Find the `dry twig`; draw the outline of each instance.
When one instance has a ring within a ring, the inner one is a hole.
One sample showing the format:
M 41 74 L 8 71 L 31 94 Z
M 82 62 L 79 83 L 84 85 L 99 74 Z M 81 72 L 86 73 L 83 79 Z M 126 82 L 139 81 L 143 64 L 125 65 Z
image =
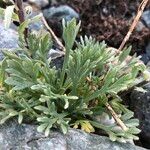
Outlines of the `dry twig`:
M 130 28 L 128 32 L 122 42 L 118 50 L 121 51 L 125 45 L 126 43 L 129 39 L 131 35 L 139 20 L 144 10 L 144 9 L 146 6 L 149 0 L 143 0 L 140 5 L 138 9 L 138 11 L 136 16 L 133 21 L 133 23 L 132 23 Z
M 48 24 L 46 20 L 42 14 L 42 19 L 45 26 L 48 30 L 58 45 L 59 47 L 60 45 L 60 48 L 64 51 L 66 51 L 65 47 L 63 45 L 56 35 L 55 34 Z
M 109 111 L 116 122 L 122 129 L 123 130 L 125 131 L 128 130 L 128 129 L 121 119 L 120 118 L 117 113 L 116 113 L 108 102 L 106 102 L 105 105 L 108 110 Z M 86 79 L 90 86 L 93 91 L 95 91 L 97 89 L 95 85 L 92 85 L 92 81 L 88 76 Z
M 111 114 L 118 125 L 125 131 L 129 130 L 128 129 L 126 126 L 116 113 L 112 108 L 108 102 L 105 104 L 105 105 Z

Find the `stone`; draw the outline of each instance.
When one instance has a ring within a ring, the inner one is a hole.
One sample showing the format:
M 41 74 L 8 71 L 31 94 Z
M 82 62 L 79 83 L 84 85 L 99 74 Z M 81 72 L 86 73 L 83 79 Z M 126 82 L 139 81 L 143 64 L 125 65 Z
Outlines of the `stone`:
M 144 11 L 141 18 L 142 18 L 142 19 L 148 28 L 150 28 L 150 9 L 149 9 L 145 11 Z
M 141 53 L 141 60 L 145 63 L 143 64 L 147 64 L 149 62 L 150 58 L 150 57 L 147 53 L 143 53 L 142 55 Z
M 50 50 L 48 54 L 48 58 L 52 59 L 56 59 L 61 57 L 64 56 L 64 52 L 57 49 L 52 49 L 54 48 L 50 49 Z
M 54 7 L 54 6 L 47 9 L 45 9 L 44 8 L 43 13 L 46 19 L 51 19 L 55 18 L 55 19 L 57 18 L 59 20 L 65 19 L 65 21 L 69 21 L 73 18 L 79 19 L 79 15 L 74 9 L 69 6 L 65 5 L 60 5 L 62 6 Z
M 30 23 L 28 27 L 30 31 L 39 31 L 44 28 L 44 25 L 42 19 L 37 20 L 39 21 L 32 22 L 31 25 Z M 40 14 L 42 12 L 38 11 L 33 11 L 31 15 L 28 16 L 29 19 L 30 17 L 30 19 Z
M 59 132 L 55 131 L 51 131 L 49 137 L 45 137 L 43 133 L 38 133 L 36 130 L 37 127 L 34 125 L 24 124 L 20 125 L 15 121 L 8 121 L 10 122 L 4 124 L 0 126 L 0 149 L 3 150 L 55 150 L 110 150 L 144 150 L 144 148 L 138 147 L 132 144 L 128 143 L 125 144 L 111 141 L 106 137 L 98 136 L 99 135 L 89 134 L 84 132 L 80 130 L 74 129 L 70 129 L 68 133 L 65 135 Z
M 25 12 L 25 19 L 31 19 L 39 15 L 42 16 L 42 13 L 40 9 L 35 7 L 36 6 L 32 6 L 26 2 L 24 2 Z M 38 31 L 44 28 L 44 24 L 41 17 L 39 17 L 39 19 L 35 21 L 34 21 L 28 25 L 29 32 L 30 31 Z
M 34 5 L 39 8 L 41 8 L 46 7 L 49 3 L 49 1 L 47 0 L 28 0 L 28 2 Z
M 3 49 L 7 49 L 10 50 L 14 49 L 18 47 L 18 35 L 16 31 L 10 28 L 9 29 L 5 29 L 3 22 L 0 20 L 0 59 L 1 61 L 3 57 L 2 54 L 1 50 Z
M 145 28 L 145 26 L 142 21 L 139 21 L 136 27 L 136 31 L 140 32 L 141 31 Z
M 63 19 L 67 22 L 74 18 L 77 18 L 75 19 L 79 20 L 79 15 L 74 9 L 69 6 L 65 5 L 63 5 L 56 7 L 54 6 L 47 9 L 45 9 L 43 10 L 43 14 L 47 21 L 49 25 L 57 36 L 60 37 L 61 37 L 62 33 L 62 19 Z
M 143 88 L 147 91 L 143 92 L 145 91 L 140 91 L 136 90 L 136 89 L 132 91 L 130 101 L 131 99 L 131 103 L 130 103 L 132 111 L 134 111 L 135 115 L 135 117 L 139 119 L 140 123 L 141 134 L 140 135 L 142 141 L 147 144 L 149 149 L 150 147 L 150 83 L 147 83 L 149 84 L 143 86 Z

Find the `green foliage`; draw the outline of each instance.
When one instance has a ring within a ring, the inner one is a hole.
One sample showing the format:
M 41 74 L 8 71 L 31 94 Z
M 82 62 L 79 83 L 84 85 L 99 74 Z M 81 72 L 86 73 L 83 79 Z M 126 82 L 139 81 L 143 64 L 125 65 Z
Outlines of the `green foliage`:
M 77 47 L 73 50 L 72 48 L 74 44 L 75 40 L 80 24 L 76 24 L 74 19 L 67 24 L 63 23 L 64 30 L 63 34 L 63 38 L 65 42 L 66 52 L 62 68 L 58 69 L 52 66 L 48 58 L 48 52 L 52 47 L 53 43 L 50 35 L 45 31 L 39 33 L 29 33 L 28 37 L 27 46 L 23 36 L 23 32 L 29 21 L 25 21 L 19 28 L 20 41 L 19 42 L 20 48 L 14 52 L 7 51 L 3 51 L 5 58 L 0 65 L 0 72 L 1 76 L 0 81 L 0 122 L 1 124 L 11 118 L 16 117 L 18 118 L 18 123 L 29 121 L 29 120 L 39 125 L 37 130 L 40 132 L 45 132 L 45 135 L 48 136 L 51 128 L 59 128 L 65 135 L 70 127 L 79 128 L 88 132 L 94 132 L 94 128 L 99 128 L 104 130 L 109 135 L 111 140 L 116 141 L 116 140 L 124 142 L 127 139 L 138 139 L 135 135 L 139 133 L 139 129 L 135 128 L 138 126 L 138 121 L 133 118 L 133 113 L 126 108 L 121 102 L 121 99 L 118 94 L 120 92 L 127 89 L 135 84 L 135 80 L 140 72 L 145 70 L 145 66 L 139 63 L 138 58 L 134 57 L 127 61 L 126 60 L 129 54 L 131 48 L 125 48 L 120 54 L 116 54 L 113 50 L 107 48 L 105 42 L 100 43 L 89 37 L 81 37 L 80 41 L 76 43 Z M 116 123 L 108 125 L 106 125 L 96 120 L 96 116 L 100 116 L 104 112 L 108 114 L 111 118 L 111 114 L 107 111 L 105 103 L 109 102 L 114 110 L 121 115 L 121 119 L 129 129 L 127 131 L 123 131 Z

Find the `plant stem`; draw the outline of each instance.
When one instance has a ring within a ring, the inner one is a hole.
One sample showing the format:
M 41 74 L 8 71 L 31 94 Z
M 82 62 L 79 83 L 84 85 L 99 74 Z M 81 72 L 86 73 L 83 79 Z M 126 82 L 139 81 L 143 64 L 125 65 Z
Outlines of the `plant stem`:
M 15 4 L 16 4 L 18 11 L 17 9 L 17 13 L 19 18 L 20 25 L 21 24 L 25 21 L 25 18 L 23 6 L 23 1 L 21 0 L 15 0 Z M 27 47 L 28 45 L 27 39 L 28 35 L 28 28 L 25 28 L 24 35 L 25 40 Z
M 64 59 L 62 70 L 60 79 L 60 83 L 61 87 L 63 86 L 64 78 L 65 78 L 65 74 L 68 62 L 69 58 L 70 51 L 71 50 L 67 49 L 65 54 Z
M 16 0 L 16 3 L 15 1 L 17 8 L 18 6 L 18 12 L 17 10 L 18 14 L 18 15 L 20 23 L 23 23 L 25 20 L 24 12 L 23 7 L 23 1 L 21 0 Z
M 108 102 L 105 104 L 105 105 L 115 120 L 118 125 L 125 131 L 129 130 L 128 129 L 126 126 L 116 113 L 113 109 Z

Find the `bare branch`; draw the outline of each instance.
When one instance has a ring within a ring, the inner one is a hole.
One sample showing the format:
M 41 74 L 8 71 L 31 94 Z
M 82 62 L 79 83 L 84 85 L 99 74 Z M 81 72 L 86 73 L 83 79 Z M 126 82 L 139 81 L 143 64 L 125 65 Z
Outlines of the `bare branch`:
M 61 49 L 61 50 L 65 52 L 66 50 L 64 46 L 55 34 L 48 24 L 46 20 L 42 14 L 42 19 L 45 26 L 51 34 L 54 39 L 58 45 Z
M 105 104 L 105 105 L 111 114 L 112 116 L 115 120 L 118 125 L 125 131 L 129 130 L 128 129 L 121 119 L 120 118 L 113 109 L 108 102 Z
M 138 11 L 136 17 L 135 17 L 131 26 L 128 32 L 122 42 L 118 50 L 121 51 L 125 45 L 126 43 L 129 39 L 131 35 L 139 20 L 144 10 L 144 9 L 146 6 L 149 0 L 143 0 L 140 5 L 138 9 Z

